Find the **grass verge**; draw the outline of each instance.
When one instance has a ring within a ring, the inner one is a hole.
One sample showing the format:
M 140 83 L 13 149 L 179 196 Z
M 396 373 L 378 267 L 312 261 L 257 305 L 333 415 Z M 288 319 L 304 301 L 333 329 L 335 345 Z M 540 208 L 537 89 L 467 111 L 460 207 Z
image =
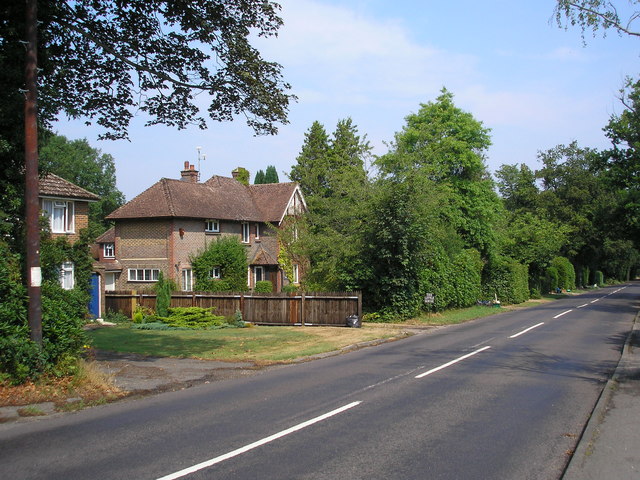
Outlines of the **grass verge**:
M 300 358 L 338 350 L 357 343 L 380 339 L 386 339 L 403 335 L 402 324 L 391 327 L 384 325 L 366 325 L 359 329 L 339 327 L 271 327 L 259 326 L 241 329 L 196 330 L 190 331 L 184 330 L 162 331 L 130 329 L 124 326 L 99 329 L 89 332 L 93 347 L 102 350 L 133 353 L 150 356 L 179 357 L 236 362 L 252 362 L 260 365 L 287 362 Z

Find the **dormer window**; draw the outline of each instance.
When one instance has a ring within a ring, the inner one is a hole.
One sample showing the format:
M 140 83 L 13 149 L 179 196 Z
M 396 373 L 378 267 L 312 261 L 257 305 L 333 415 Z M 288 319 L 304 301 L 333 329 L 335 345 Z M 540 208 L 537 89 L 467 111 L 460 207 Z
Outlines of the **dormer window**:
M 205 221 L 205 232 L 208 233 L 219 233 L 220 231 L 220 225 L 218 220 L 210 219 Z
M 105 243 L 103 246 L 103 254 L 104 258 L 115 258 L 115 250 L 114 243 Z

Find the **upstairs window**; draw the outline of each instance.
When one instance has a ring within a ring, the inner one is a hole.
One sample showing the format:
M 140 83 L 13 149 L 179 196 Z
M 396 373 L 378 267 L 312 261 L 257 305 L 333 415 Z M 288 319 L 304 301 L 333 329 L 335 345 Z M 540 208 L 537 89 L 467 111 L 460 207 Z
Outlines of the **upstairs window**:
M 104 258 L 115 258 L 115 250 L 114 243 L 105 243 L 103 246 L 103 254 Z
M 250 241 L 250 228 L 249 223 L 243 221 L 242 226 L 242 243 L 249 243 Z
M 220 228 L 219 221 L 217 220 L 211 219 L 205 221 L 205 232 L 208 233 L 218 233 L 220 232 Z
M 298 264 L 293 264 L 293 274 L 292 283 L 297 284 L 299 283 L 299 268 Z
M 213 279 L 220 279 L 221 277 L 221 272 L 220 267 L 213 267 L 210 271 L 210 278 Z
M 74 201 L 43 200 L 42 205 L 43 215 L 48 218 L 52 234 L 53 233 L 74 233 Z
M 256 223 L 256 232 L 255 237 L 257 241 L 260 237 L 260 224 L 258 223 Z

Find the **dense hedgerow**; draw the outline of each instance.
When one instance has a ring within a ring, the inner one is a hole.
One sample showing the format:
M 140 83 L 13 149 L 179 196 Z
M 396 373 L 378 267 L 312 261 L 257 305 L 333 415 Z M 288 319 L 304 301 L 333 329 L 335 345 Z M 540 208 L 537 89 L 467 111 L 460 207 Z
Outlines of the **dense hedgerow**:
M 484 269 L 483 276 L 483 294 L 486 299 L 492 299 L 497 297 L 500 302 L 510 304 L 516 304 L 521 303 L 529 299 L 528 273 L 527 265 L 523 265 L 508 257 L 498 256 L 494 256 Z

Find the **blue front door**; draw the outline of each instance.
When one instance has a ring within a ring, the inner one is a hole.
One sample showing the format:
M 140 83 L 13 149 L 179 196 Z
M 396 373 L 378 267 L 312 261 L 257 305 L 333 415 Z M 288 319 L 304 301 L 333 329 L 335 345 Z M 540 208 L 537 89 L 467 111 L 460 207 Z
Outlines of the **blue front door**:
M 98 273 L 92 273 L 91 278 L 91 296 L 89 304 L 89 311 L 90 315 L 94 318 L 100 318 L 100 295 L 101 291 L 100 286 L 100 279 Z

